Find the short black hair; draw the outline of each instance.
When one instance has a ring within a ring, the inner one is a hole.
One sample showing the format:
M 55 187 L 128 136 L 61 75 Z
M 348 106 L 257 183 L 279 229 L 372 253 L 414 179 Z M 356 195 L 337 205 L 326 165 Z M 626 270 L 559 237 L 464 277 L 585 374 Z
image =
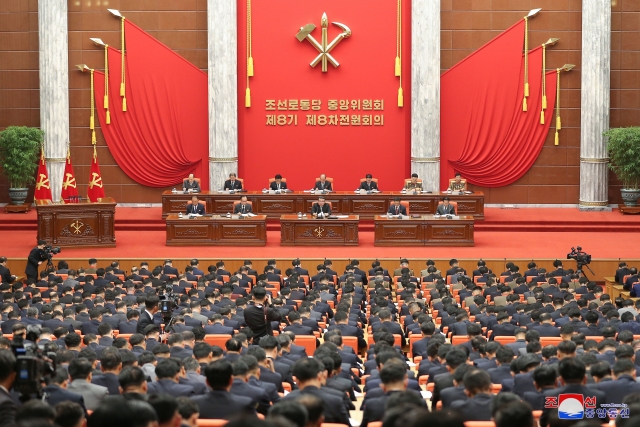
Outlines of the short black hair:
M 324 366 L 321 366 L 320 362 L 313 358 L 301 358 L 296 361 L 292 369 L 292 373 L 298 380 L 302 382 L 317 378 L 318 374 L 324 370 Z
M 84 410 L 78 403 L 69 401 L 63 401 L 55 405 L 55 418 L 54 420 L 55 424 L 61 427 L 75 427 L 85 416 Z
M 231 363 L 225 359 L 221 359 L 211 363 L 205 367 L 204 373 L 210 387 L 215 390 L 223 390 L 228 387 L 233 376 L 233 367 Z
M 289 401 L 280 401 L 271 407 L 268 412 L 268 417 L 281 416 L 292 422 L 297 427 L 305 427 L 309 418 L 309 414 L 306 407 L 296 400 Z
M 119 373 L 118 378 L 119 383 L 124 392 L 128 387 L 133 386 L 141 386 L 146 380 L 146 375 L 143 370 L 139 367 L 135 366 L 130 366 L 125 368 Z
M 536 368 L 533 373 L 533 379 L 538 387 L 543 387 L 554 386 L 556 383 L 557 373 L 555 369 L 552 365 L 547 364 L 541 365 Z
M 153 394 L 149 396 L 147 402 L 152 406 L 155 411 L 157 415 L 159 424 L 163 424 L 168 422 L 175 416 L 178 411 L 178 404 L 175 397 L 171 395 L 167 394 Z
M 514 426 L 527 427 L 534 427 L 534 420 L 531 407 L 527 403 L 515 401 L 502 406 L 498 407 L 495 413 L 494 420 L 497 427 L 510 427 Z
M 199 414 L 200 410 L 198 404 L 188 397 L 186 396 L 180 396 L 175 399 L 178 405 L 178 411 L 183 419 L 184 420 L 188 420 L 194 414 Z
M 4 349 L 0 351 L 0 380 L 4 380 L 8 378 L 16 369 L 16 358 L 11 350 Z
M 464 388 L 471 393 L 478 393 L 485 390 L 489 389 L 491 386 L 491 380 L 490 375 L 485 371 L 476 369 L 466 373 L 463 379 Z
M 559 362 L 558 367 L 558 371 L 563 380 L 568 383 L 577 382 L 581 382 L 584 378 L 586 370 L 585 365 L 579 360 L 575 358 L 564 358 Z
M 180 367 L 176 362 L 171 359 L 163 359 L 159 360 L 155 369 L 155 372 L 158 378 L 159 379 L 174 378 L 180 371 Z

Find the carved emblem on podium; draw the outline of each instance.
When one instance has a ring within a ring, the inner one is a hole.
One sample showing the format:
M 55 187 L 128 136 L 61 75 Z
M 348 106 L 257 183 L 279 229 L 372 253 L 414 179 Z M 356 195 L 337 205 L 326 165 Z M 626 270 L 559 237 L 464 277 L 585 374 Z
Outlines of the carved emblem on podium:
M 314 234 L 317 238 L 321 238 L 324 237 L 325 233 L 325 229 L 321 227 L 318 227 L 313 230 Z
M 70 225 L 73 230 L 73 234 L 81 234 L 82 231 L 82 227 L 85 225 L 78 219 L 76 219 L 74 223 L 73 221 Z

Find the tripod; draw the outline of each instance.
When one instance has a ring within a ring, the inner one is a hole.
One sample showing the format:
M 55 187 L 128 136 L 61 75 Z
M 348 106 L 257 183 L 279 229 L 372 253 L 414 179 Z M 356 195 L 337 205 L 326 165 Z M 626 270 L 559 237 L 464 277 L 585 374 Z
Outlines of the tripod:
M 585 267 L 589 270 L 591 274 L 595 275 L 595 274 L 591 268 L 586 264 L 579 262 L 577 262 L 577 272 L 581 274 L 588 279 L 590 278 L 584 273 L 583 267 Z

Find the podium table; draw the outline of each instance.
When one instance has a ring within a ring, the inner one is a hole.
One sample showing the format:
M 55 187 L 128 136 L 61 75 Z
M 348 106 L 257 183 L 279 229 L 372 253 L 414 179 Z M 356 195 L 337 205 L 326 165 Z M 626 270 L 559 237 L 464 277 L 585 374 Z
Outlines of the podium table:
M 281 246 L 357 246 L 359 242 L 358 237 L 358 229 L 359 217 L 356 215 L 350 215 L 345 218 L 327 219 L 315 219 L 310 215 L 300 218 L 296 215 L 282 215 L 280 219 L 281 225 Z
M 433 215 L 423 215 L 418 218 L 405 217 L 401 218 L 390 218 L 386 216 L 377 216 L 374 220 L 375 231 L 374 238 L 374 246 L 474 246 L 474 218 L 470 216 L 456 216 L 451 219 L 442 216 L 437 218 Z
M 338 191 L 325 194 L 326 201 L 331 203 L 333 213 L 347 215 L 358 215 L 360 219 L 371 220 L 377 215 L 384 215 L 396 196 L 408 201 L 411 214 L 435 214 L 439 202 L 446 196 L 457 203 L 457 212 L 462 215 L 471 215 L 477 220 L 484 220 L 484 193 L 476 192 L 470 194 L 448 193 L 443 192 L 425 193 L 382 192 L 367 194 L 356 193 L 352 191 Z M 320 193 L 314 193 L 298 191 L 276 194 L 264 193 L 260 191 L 236 192 L 232 195 L 228 192 L 203 191 L 195 194 L 205 205 L 205 212 L 224 215 L 233 211 L 235 201 L 239 201 L 242 195 L 247 196 L 248 201 L 252 203 L 253 212 L 262 215 L 266 215 L 268 219 L 279 219 L 281 215 L 303 213 L 309 214 L 312 206 L 318 199 Z M 187 204 L 194 194 L 166 191 L 162 194 L 162 214 L 164 218 L 173 213 L 185 212 Z
M 185 215 L 181 219 L 178 215 L 172 214 L 166 218 L 166 246 L 201 246 L 205 245 L 218 246 L 266 246 L 266 216 L 262 215 L 242 219 L 237 215 L 233 215 L 229 218 L 218 215 L 189 218 Z
M 106 197 L 95 203 L 86 202 L 63 204 L 56 204 L 49 200 L 40 200 L 36 202 L 36 207 L 38 222 L 38 238 L 46 241 L 50 245 L 65 247 L 116 247 L 114 224 L 116 202 L 111 198 Z

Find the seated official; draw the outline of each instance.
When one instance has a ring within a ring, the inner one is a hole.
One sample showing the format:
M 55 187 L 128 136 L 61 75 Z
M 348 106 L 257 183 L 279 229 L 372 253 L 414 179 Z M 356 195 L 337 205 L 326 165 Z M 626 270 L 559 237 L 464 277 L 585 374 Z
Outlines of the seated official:
M 232 173 L 229 174 L 229 179 L 225 181 L 223 189 L 226 190 L 242 190 L 242 182 L 236 179 L 236 174 L 232 172 Z
M 387 213 L 393 215 L 401 215 L 406 216 L 407 214 L 406 207 L 402 205 L 401 204 L 401 199 L 397 196 L 394 200 Z
M 185 192 L 190 190 L 194 192 L 201 192 L 200 183 L 195 179 L 193 174 L 190 174 L 187 179 L 183 181 L 183 191 L 186 191 Z
M 405 190 L 409 190 L 422 191 L 422 182 L 418 182 L 418 174 L 414 173 L 413 173 L 410 180 L 406 182 L 404 188 Z
M 447 196 L 443 199 L 443 203 L 438 205 L 436 212 L 437 215 L 456 215 L 455 207 L 454 206 L 450 204 L 450 200 Z
M 282 190 L 286 190 L 287 186 L 286 182 L 282 180 L 282 176 L 279 174 L 277 174 L 274 181 L 270 183 L 270 189 L 275 191 Z
M 186 214 L 193 214 L 204 215 L 205 211 L 204 204 L 200 203 L 197 196 L 193 196 L 192 199 L 192 203 L 187 205 L 186 212 Z
M 247 201 L 247 196 L 242 196 L 239 204 L 235 205 L 234 212 L 234 214 L 240 214 L 244 215 L 245 214 L 252 213 L 252 207 Z
M 372 176 L 371 174 L 367 174 L 365 178 L 365 181 L 361 182 L 360 185 L 359 189 L 362 190 L 370 191 L 374 190 L 378 190 L 378 186 L 377 183 L 372 180 Z
M 332 183 L 326 180 L 326 175 L 321 173 L 320 177 L 320 181 L 316 181 L 314 188 L 315 190 L 328 191 L 333 191 L 332 188 Z
M 325 198 L 321 196 L 316 203 L 312 204 L 312 216 L 315 218 L 325 218 L 331 215 L 331 209 L 330 204 L 326 203 Z
M 450 181 L 450 184 L 448 190 L 453 191 L 464 191 L 467 189 L 466 182 L 467 181 L 463 181 L 460 173 L 456 173 L 455 175 L 455 179 Z

